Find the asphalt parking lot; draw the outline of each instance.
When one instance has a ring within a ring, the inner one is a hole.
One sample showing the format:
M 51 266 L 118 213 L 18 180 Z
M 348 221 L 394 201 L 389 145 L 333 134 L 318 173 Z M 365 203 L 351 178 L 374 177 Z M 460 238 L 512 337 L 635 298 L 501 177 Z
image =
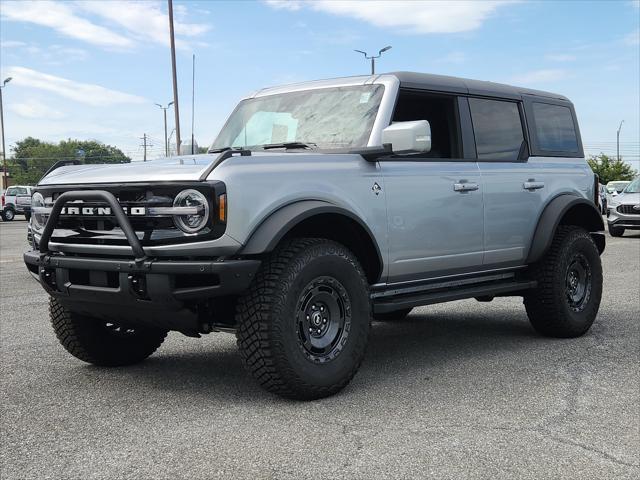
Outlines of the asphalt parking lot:
M 1 478 L 104 479 L 189 478 L 333 478 L 580 478 L 640 478 L 640 233 L 627 233 L 621 238 L 608 237 L 604 256 L 605 286 L 599 317 L 588 335 L 574 340 L 552 340 L 537 336 L 530 327 L 520 298 L 504 298 L 486 304 L 470 300 L 415 309 L 404 322 L 375 324 L 367 357 L 357 377 L 343 392 L 329 399 L 307 403 L 287 401 L 263 392 L 243 370 L 232 334 L 213 334 L 198 340 L 173 333 L 153 357 L 135 367 L 104 369 L 86 365 L 67 354 L 58 343 L 48 322 L 47 297 L 22 265 L 21 254 L 26 247 L 24 221 L 0 222 L 0 238 Z

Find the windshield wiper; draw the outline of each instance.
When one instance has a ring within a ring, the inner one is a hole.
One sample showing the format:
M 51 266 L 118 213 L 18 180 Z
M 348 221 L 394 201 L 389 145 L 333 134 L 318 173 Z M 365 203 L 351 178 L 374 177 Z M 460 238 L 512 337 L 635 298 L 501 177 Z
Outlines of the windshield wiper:
M 311 142 L 307 143 L 299 142 L 283 142 L 281 143 L 265 144 L 261 146 L 264 150 L 281 148 L 290 149 L 305 149 L 316 148 L 317 144 Z
M 226 146 L 228 147 L 223 147 L 214 149 L 210 149 L 206 152 L 210 154 L 213 153 L 220 153 L 231 150 L 236 151 L 240 151 L 245 149 L 242 147 L 230 147 Z

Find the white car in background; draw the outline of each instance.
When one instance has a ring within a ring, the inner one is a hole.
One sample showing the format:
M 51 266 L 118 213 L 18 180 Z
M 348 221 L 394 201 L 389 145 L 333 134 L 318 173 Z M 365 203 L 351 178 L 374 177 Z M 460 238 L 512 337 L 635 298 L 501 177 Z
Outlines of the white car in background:
M 28 222 L 31 216 L 31 204 L 32 186 L 9 186 L 4 193 L 0 196 L 1 210 L 0 214 L 4 221 L 13 221 L 16 215 L 24 215 Z
M 640 177 L 629 183 L 623 191 L 609 202 L 608 208 L 607 219 L 610 236 L 618 237 L 622 236 L 627 229 L 634 230 L 640 230 Z

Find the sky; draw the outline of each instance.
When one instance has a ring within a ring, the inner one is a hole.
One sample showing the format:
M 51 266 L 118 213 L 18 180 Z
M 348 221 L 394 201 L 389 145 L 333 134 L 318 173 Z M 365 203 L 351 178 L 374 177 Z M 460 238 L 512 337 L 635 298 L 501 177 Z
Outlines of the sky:
M 377 65 L 378 72 L 406 70 L 494 81 L 566 94 L 575 104 L 586 153 L 615 155 L 617 126 L 624 120 L 620 135 L 621 155 L 640 168 L 640 0 L 576 1 L 406 1 L 348 0 L 174 1 L 181 127 L 183 141 L 191 136 L 192 54 L 196 56 L 194 135 L 199 145 L 210 145 L 238 100 L 262 87 L 316 79 L 366 74 L 371 66 L 354 49 L 372 52 L 391 44 Z M 13 77 L 3 90 L 7 151 L 20 139 L 30 136 L 54 142 L 64 139 L 95 139 L 118 147 L 135 160 L 142 159 L 142 136 L 149 135 L 149 159 L 164 155 L 163 113 L 155 104 L 165 105 L 173 99 L 166 1 L 0 1 L 0 78 Z M 169 110 L 169 132 L 174 128 L 173 110 Z

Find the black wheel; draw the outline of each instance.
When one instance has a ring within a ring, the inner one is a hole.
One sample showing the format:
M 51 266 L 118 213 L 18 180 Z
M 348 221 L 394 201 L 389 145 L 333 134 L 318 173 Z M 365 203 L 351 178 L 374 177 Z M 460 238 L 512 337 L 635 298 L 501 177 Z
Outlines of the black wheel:
M 588 232 L 577 226 L 560 226 L 546 255 L 540 262 L 532 267 L 532 276 L 538 283 L 537 287 L 526 294 L 524 298 L 524 304 L 532 325 L 540 334 L 551 337 L 568 338 L 581 336 L 588 331 L 596 317 L 601 299 L 603 279 L 601 261 L 597 247 Z
M 9 208 L 8 208 L 4 210 L 3 213 L 2 217 L 4 221 L 13 221 L 15 217 L 15 213 L 13 209 Z
M 399 321 L 404 319 L 413 309 L 411 308 L 404 309 L 386 313 L 380 313 L 374 314 L 374 320 L 382 322 L 393 321 Z
M 80 360 L 99 366 L 121 366 L 135 364 L 147 358 L 161 345 L 167 334 L 167 330 L 145 328 L 114 322 L 109 322 L 73 313 L 63 307 L 55 299 L 50 299 L 50 318 L 58 340 L 67 351 Z
M 29 222 L 31 217 L 31 213 L 25 213 L 24 215 L 27 222 Z
M 609 226 L 608 228 L 609 232 L 612 237 L 622 237 L 625 231 L 625 229 L 621 227 Z
M 237 341 L 245 366 L 265 389 L 285 397 L 299 399 L 315 399 L 332 395 L 346 386 L 355 374 L 363 359 L 370 329 L 371 312 L 367 279 L 355 256 L 342 245 L 326 239 L 294 239 L 285 242 L 265 260 L 247 293 L 239 299 L 237 307 Z

